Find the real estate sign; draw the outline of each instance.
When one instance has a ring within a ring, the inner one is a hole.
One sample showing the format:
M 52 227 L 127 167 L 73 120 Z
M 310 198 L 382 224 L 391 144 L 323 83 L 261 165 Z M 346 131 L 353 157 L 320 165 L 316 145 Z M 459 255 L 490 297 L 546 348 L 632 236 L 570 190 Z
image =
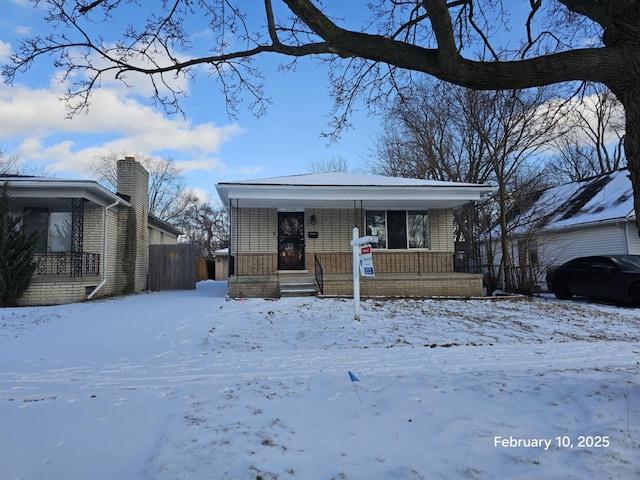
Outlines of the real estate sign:
M 370 244 L 364 244 L 359 247 L 359 258 L 360 272 L 362 276 L 370 277 L 375 276 L 373 261 Z

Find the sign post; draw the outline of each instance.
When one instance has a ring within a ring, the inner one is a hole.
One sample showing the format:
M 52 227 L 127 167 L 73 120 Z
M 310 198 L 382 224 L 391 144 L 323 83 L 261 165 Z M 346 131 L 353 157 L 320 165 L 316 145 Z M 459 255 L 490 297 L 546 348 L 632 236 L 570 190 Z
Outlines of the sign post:
M 363 276 L 375 276 L 370 244 L 379 242 L 377 236 L 371 236 L 359 237 L 359 231 L 357 227 L 353 227 L 351 244 L 353 251 L 353 273 L 354 305 L 354 319 L 360 321 L 360 273 Z

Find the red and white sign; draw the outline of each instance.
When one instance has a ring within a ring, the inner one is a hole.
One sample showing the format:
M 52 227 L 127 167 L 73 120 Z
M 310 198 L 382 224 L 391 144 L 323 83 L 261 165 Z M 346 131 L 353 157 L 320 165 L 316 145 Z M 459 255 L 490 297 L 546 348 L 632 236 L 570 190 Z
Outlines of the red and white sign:
M 366 244 L 359 247 L 359 258 L 360 272 L 362 276 L 366 276 L 370 277 L 375 276 L 373 261 L 371 250 L 371 246 L 368 244 Z

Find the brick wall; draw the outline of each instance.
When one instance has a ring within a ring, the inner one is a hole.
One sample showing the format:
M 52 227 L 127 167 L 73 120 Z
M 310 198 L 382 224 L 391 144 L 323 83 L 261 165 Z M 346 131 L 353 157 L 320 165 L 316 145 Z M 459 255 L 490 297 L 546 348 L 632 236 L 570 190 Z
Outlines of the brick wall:
M 25 293 L 19 300 L 18 304 L 23 306 L 34 305 L 48 305 L 72 303 L 85 300 L 88 293 L 100 283 L 101 279 L 99 276 L 93 276 L 76 279 L 72 279 L 68 277 L 49 277 L 34 279 Z
M 428 274 L 419 276 L 386 274 L 370 278 L 360 277 L 360 292 L 362 297 L 465 297 L 463 298 L 483 296 L 482 275 L 449 273 L 447 274 Z M 231 298 L 274 298 L 278 296 L 278 276 L 274 275 L 247 277 L 231 277 L 228 283 L 229 289 L 228 293 Z M 324 277 L 324 295 L 353 297 L 353 283 L 351 275 L 329 275 Z
M 459 297 L 474 297 L 483 295 L 482 279 L 481 275 L 449 273 L 451 274 L 429 274 L 420 276 L 380 275 L 372 278 L 360 277 L 360 292 L 362 297 L 438 297 L 442 296 Z M 353 297 L 353 281 L 348 275 L 324 277 L 324 295 Z
M 152 227 L 149 227 L 148 231 L 149 237 L 149 245 L 173 245 L 177 244 L 177 237 L 163 232 L 162 231 Z
M 279 286 L 278 277 L 273 275 L 263 275 L 265 276 L 243 277 L 230 277 L 228 281 L 228 295 L 232 298 L 275 298 L 278 296 Z
M 116 207 L 106 211 L 107 232 L 106 233 L 107 237 L 106 258 L 104 264 L 106 267 L 102 272 L 103 277 L 107 280 L 105 284 L 96 295 L 102 296 L 118 294 L 122 291 L 122 287 L 118 282 L 119 278 L 120 264 L 118 261 L 119 231 L 119 218 L 128 209 L 125 207 Z M 105 218 L 103 212 L 101 225 L 104 232 L 103 222 Z
M 448 252 L 410 251 L 372 250 L 375 273 L 409 273 L 413 274 L 453 272 L 453 254 Z M 346 274 L 352 272 L 352 252 L 346 253 L 316 253 L 325 274 Z M 308 268 L 313 269 L 314 261 L 314 253 L 308 253 L 306 259 Z
M 429 220 L 430 246 L 430 251 L 439 252 L 454 252 L 453 214 L 452 210 L 429 210 L 428 213 Z
M 233 209 L 232 211 L 233 226 L 232 227 L 232 239 L 233 243 L 232 248 L 235 253 L 250 253 L 255 254 L 260 253 L 275 254 L 277 250 L 277 233 L 278 229 L 277 220 L 277 209 L 262 209 L 258 208 L 248 209 Z
M 352 232 L 354 225 L 358 226 L 362 236 L 363 228 L 364 214 L 362 210 L 326 209 L 309 209 L 305 211 L 305 228 L 306 232 L 313 231 L 318 233 L 318 238 L 306 238 L 306 249 L 307 253 L 321 252 L 351 252 L 350 242 L 352 238 Z M 315 225 L 312 225 L 311 219 L 312 215 L 316 221 Z

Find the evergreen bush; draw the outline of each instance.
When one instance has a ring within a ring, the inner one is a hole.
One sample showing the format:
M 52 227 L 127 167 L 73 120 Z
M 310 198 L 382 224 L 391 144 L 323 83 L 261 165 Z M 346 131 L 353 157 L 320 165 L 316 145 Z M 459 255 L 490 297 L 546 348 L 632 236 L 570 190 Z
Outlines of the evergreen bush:
M 6 181 L 0 189 L 0 307 L 15 305 L 17 301 L 24 293 L 28 287 L 36 267 L 34 256 L 39 238 L 40 232 L 27 232 L 23 221 L 25 214 L 15 215 L 12 211 L 12 204 Z

